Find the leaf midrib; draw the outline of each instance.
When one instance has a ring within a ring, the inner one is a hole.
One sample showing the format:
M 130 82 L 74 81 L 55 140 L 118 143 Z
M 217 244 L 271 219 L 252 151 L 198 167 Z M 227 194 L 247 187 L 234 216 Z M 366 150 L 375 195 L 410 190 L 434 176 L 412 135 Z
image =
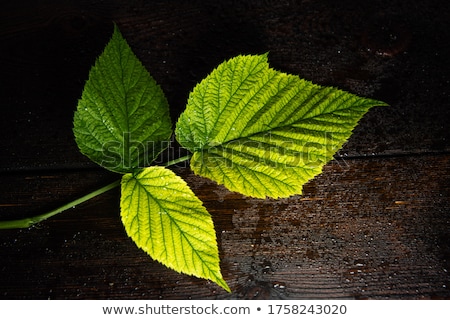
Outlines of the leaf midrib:
M 213 255 L 209 254 L 204 251 L 196 250 L 195 247 L 189 239 L 185 236 L 185 232 L 183 232 L 176 219 L 170 215 L 171 210 L 167 210 L 165 206 L 161 204 L 161 201 L 151 195 L 153 194 L 147 190 L 147 186 L 143 185 L 139 179 L 132 177 L 135 181 L 137 186 L 138 185 L 146 192 L 147 196 L 157 203 L 158 207 L 166 212 L 167 217 L 170 219 L 170 223 L 176 227 L 180 234 L 190 247 L 192 252 L 196 255 L 203 265 L 208 265 L 208 269 L 210 273 L 216 275 L 216 272 L 210 268 L 209 263 L 203 259 L 199 253 L 200 252 L 209 257 L 215 258 Z M 163 220 L 159 218 L 160 222 L 160 226 L 161 230 L 165 230 Z M 163 243 L 166 244 L 165 233 L 162 231 Z M 172 244 L 173 248 L 177 247 L 174 243 L 174 237 L 172 237 Z M 190 264 L 184 259 L 184 263 L 187 267 Z M 177 266 L 180 267 L 179 261 L 176 256 Z M 198 228 L 198 226 L 187 223 L 189 225 L 193 227 Z M 166 246 L 164 244 L 164 251 L 162 252 L 167 252 Z M 204 229 L 200 229 L 204 232 L 208 234 Z M 183 240 L 179 242 L 183 245 Z M 209 246 L 209 247 L 214 249 L 213 246 Z M 186 252 L 182 249 L 183 254 Z M 151 210 L 149 210 L 149 214 L 151 214 Z M 151 221 L 150 216 L 149 217 L 149 221 Z M 183 214 L 180 210 L 179 213 Z M 164 187 L 167 188 L 167 186 Z M 153 238 L 152 241 L 153 244 Z
M 216 148 L 222 146 L 227 143 L 230 143 L 236 141 L 236 142 L 242 139 L 249 138 L 253 136 L 271 132 L 273 130 L 279 130 L 288 129 L 295 125 L 301 124 L 304 120 L 305 121 L 313 119 L 318 116 L 329 115 L 333 115 L 335 111 L 341 111 L 347 109 L 351 109 L 351 107 L 348 107 L 344 108 L 338 108 L 333 110 L 329 112 L 321 113 L 320 114 L 307 117 L 303 117 L 291 123 L 286 124 L 286 125 L 271 127 L 265 131 L 260 131 L 256 132 L 246 135 L 244 135 L 234 139 L 226 140 L 217 145 L 211 146 L 205 145 L 199 150 L 205 150 L 207 151 L 212 148 Z M 358 105 L 358 107 L 363 107 L 363 105 Z M 349 130 L 348 133 L 351 133 L 351 130 Z M 321 131 L 316 131 L 319 132 L 323 132 Z M 341 132 L 338 133 L 342 134 Z

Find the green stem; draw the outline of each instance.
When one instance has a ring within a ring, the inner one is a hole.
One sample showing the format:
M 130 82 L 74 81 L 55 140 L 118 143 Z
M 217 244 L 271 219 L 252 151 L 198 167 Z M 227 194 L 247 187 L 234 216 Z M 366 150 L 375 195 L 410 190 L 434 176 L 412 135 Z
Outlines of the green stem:
M 82 203 L 94 197 L 110 190 L 120 185 L 120 180 L 118 180 L 109 184 L 86 195 L 55 209 L 44 214 L 39 215 L 32 217 L 17 220 L 3 221 L 0 222 L 0 229 L 26 228 L 31 226 L 64 211 Z
M 192 156 L 192 154 L 188 154 L 188 155 L 181 157 L 180 158 L 169 161 L 161 166 L 165 167 L 168 167 L 185 161 L 189 160 Z
M 119 186 L 121 181 L 120 179 L 109 184 L 81 197 L 58 208 L 43 214 L 27 218 L 15 220 L 4 221 L 0 221 L 0 229 L 28 228 L 35 224 L 45 220 L 62 212 L 66 210 L 74 207 L 95 197 Z M 189 155 L 172 160 L 163 165 L 165 167 L 171 166 L 178 163 L 186 161 L 190 159 L 192 155 L 190 153 Z

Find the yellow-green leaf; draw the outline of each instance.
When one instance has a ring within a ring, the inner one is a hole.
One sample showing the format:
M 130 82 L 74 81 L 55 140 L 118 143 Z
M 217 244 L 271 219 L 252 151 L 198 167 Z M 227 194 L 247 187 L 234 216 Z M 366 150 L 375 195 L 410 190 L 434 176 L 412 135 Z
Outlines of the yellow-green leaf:
M 269 197 L 278 198 L 301 193 L 304 184 L 322 171 L 323 167 L 343 145 L 351 135 L 353 129 L 364 114 L 373 106 L 387 105 L 382 102 L 357 96 L 331 87 L 323 87 L 302 79 L 297 76 L 277 71 L 269 67 L 266 55 L 252 56 L 254 55 L 236 57 L 219 65 L 216 69 L 195 87 L 189 97 L 186 109 L 181 115 L 175 129 L 177 139 L 181 145 L 194 153 L 191 162 L 191 167 L 194 172 L 224 185 L 229 189 L 250 196 L 261 198 Z
M 127 233 L 135 243 L 153 258 L 175 271 L 211 280 L 226 290 L 230 291 L 220 272 L 218 251 L 215 232 L 212 219 L 208 212 L 183 179 L 176 175 L 171 170 L 161 167 L 149 167 L 136 174 L 125 174 L 122 179 L 121 186 L 121 217 Z
M 134 54 L 116 26 L 112 37 L 90 71 L 88 80 L 85 85 L 74 116 L 74 133 L 77 144 L 81 152 L 100 165 L 112 171 L 123 173 L 132 172 L 136 169 L 146 167 L 167 147 L 167 143 L 172 133 L 172 126 L 169 111 L 168 103 L 162 90 Z

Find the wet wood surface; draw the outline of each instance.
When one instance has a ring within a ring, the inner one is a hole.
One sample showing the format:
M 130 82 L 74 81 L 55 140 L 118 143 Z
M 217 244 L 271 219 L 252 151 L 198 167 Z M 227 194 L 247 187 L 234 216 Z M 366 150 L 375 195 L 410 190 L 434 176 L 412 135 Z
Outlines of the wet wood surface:
M 232 291 L 229 295 L 213 283 L 176 273 L 153 261 L 127 238 L 119 217 L 119 191 L 113 190 L 29 229 L 0 231 L 0 295 L 2 299 L 299 299 L 307 298 L 380 299 L 450 299 L 450 137 L 448 126 L 450 120 L 449 5 L 446 1 L 374 1 L 369 4 L 359 1 L 222 1 L 218 2 L 182 1 L 92 1 L 11 1 L 0 10 L 0 61 L 2 65 L 0 136 L 0 219 L 10 219 L 36 215 L 59 206 L 119 178 L 93 164 L 78 152 L 71 130 L 73 113 L 89 70 L 111 35 L 113 21 L 117 23 L 132 48 L 164 90 L 170 103 L 174 122 L 183 109 L 190 89 L 220 62 L 237 54 L 269 52 L 269 61 L 277 69 L 296 74 L 320 84 L 331 85 L 365 96 L 389 102 L 390 107 L 374 108 L 361 121 L 351 138 L 322 173 L 305 186 L 303 195 L 280 200 L 262 200 L 247 198 L 194 175 L 188 168 L 174 167 L 204 203 L 214 220 L 220 251 L 222 272 Z

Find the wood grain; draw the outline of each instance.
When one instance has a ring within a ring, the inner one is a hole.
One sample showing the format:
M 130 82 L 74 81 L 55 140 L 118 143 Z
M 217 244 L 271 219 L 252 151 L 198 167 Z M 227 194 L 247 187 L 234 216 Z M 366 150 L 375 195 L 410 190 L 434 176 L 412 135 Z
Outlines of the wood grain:
M 322 85 L 332 85 L 362 95 L 386 101 L 391 107 L 372 109 L 362 120 L 349 141 L 320 175 L 305 186 L 303 195 L 281 200 L 256 200 L 232 193 L 210 181 L 193 175 L 188 168 L 174 168 L 199 196 L 213 217 L 219 242 L 223 275 L 233 291 L 230 295 L 211 283 L 176 273 L 153 261 L 127 238 L 119 217 L 119 191 L 113 190 L 30 229 L 0 231 L 0 296 L 5 299 L 333 299 L 450 299 L 450 168 L 449 47 L 444 40 L 450 38 L 447 1 L 410 1 L 406 7 L 402 1 L 310 1 L 126 1 L 47 1 L 11 1 L 0 10 L 0 30 L 2 74 L 0 134 L 0 220 L 40 214 L 119 178 L 93 164 L 78 151 L 72 135 L 72 116 L 90 67 L 111 35 L 113 22 L 117 23 L 130 45 L 165 91 L 170 103 L 174 122 L 184 108 L 189 90 L 220 62 L 236 54 L 269 52 L 269 60 L 275 68 L 297 74 Z
M 295 299 L 304 298 L 436 298 L 448 297 L 450 249 L 449 244 L 449 187 L 450 156 L 420 156 L 415 158 L 409 157 L 336 161 L 327 166 L 324 173 L 306 185 L 304 195 L 282 200 L 256 200 L 232 193 L 208 180 L 193 175 L 186 168 L 177 170 L 201 199 L 213 217 L 218 235 L 224 276 L 233 290 L 230 296 L 212 284 L 203 285 L 205 281 L 177 274 L 154 262 L 136 247 L 126 236 L 118 214 L 118 192 L 112 191 L 29 230 L 11 230 L 2 232 L 2 277 L 1 286 L 5 298 L 140 298 L 247 298 Z M 34 196 L 48 205 L 47 189 L 39 189 L 42 181 L 26 179 L 19 187 L 35 190 Z M 46 185 L 61 185 L 69 181 L 78 188 L 87 183 L 84 179 L 77 183 L 73 176 L 62 174 L 47 178 Z M 75 191 L 60 187 L 55 190 L 59 198 L 71 197 Z M 25 195 L 17 202 L 27 203 Z M 2 190 L 3 198 L 8 190 Z

